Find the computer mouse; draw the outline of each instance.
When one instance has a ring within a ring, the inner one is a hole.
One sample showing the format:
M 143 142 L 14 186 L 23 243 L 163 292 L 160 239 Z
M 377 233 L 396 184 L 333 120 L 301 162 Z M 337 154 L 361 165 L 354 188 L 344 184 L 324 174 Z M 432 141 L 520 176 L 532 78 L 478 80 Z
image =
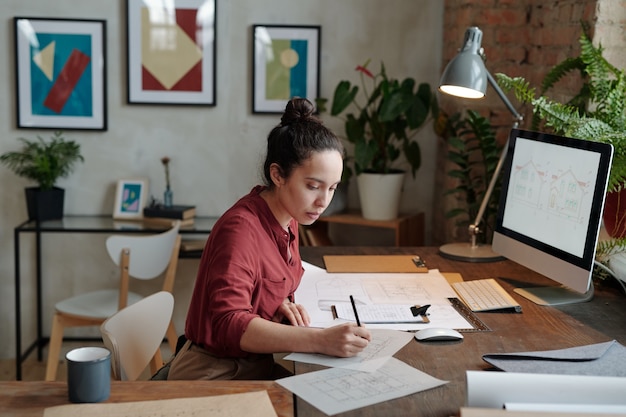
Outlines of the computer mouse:
M 462 334 L 457 331 L 453 329 L 447 328 L 427 328 L 417 331 L 415 334 L 415 339 L 419 341 L 448 341 L 461 340 L 464 338 Z

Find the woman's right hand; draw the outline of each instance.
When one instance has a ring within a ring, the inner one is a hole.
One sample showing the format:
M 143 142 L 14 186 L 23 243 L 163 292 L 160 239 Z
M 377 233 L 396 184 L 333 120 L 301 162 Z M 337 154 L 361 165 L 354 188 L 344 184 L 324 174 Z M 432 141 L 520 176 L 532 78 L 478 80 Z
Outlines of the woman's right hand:
M 351 357 L 356 355 L 362 351 L 368 344 L 371 339 L 371 333 L 365 327 L 360 327 L 353 323 L 347 323 L 330 327 L 322 330 L 321 346 L 318 352 L 337 357 Z

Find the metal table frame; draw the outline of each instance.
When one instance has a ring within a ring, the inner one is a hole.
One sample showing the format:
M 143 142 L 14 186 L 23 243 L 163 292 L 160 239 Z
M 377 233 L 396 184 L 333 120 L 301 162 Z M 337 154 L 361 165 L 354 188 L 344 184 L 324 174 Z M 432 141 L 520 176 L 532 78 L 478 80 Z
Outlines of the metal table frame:
M 47 233 L 68 234 L 80 233 L 85 234 L 146 234 L 164 232 L 166 227 L 144 225 L 141 221 L 119 221 L 106 216 L 66 216 L 62 219 L 41 222 L 33 221 L 26 221 L 14 228 L 15 293 L 15 322 L 16 380 L 22 380 L 22 363 L 37 347 L 37 358 L 41 361 L 43 357 L 43 349 L 49 340 L 43 335 L 42 288 L 42 235 Z M 23 353 L 22 349 L 21 284 L 20 255 L 20 237 L 22 233 L 35 233 L 35 270 L 36 304 L 37 338 Z M 208 235 L 216 221 L 218 217 L 196 217 L 193 226 L 181 228 L 180 233 L 184 235 Z M 181 253 L 181 258 L 198 258 L 202 251 L 187 253 Z

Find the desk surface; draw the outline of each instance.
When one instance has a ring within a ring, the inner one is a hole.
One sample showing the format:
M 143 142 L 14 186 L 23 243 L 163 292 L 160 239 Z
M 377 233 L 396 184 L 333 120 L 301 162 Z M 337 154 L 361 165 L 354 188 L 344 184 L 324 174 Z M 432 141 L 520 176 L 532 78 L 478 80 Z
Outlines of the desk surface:
M 419 254 L 430 268 L 436 268 L 443 272 L 460 272 L 466 280 L 493 277 L 523 306 L 523 314 L 491 313 L 477 313 L 481 320 L 491 328 L 491 332 L 466 333 L 462 343 L 450 342 L 427 344 L 412 341 L 396 354 L 397 358 L 437 378 L 449 381 L 445 386 L 341 414 L 341 417 L 405 416 L 426 417 L 446 417 L 458 414 L 459 409 L 465 402 L 466 393 L 465 370 L 489 370 L 489 365 L 481 359 L 483 354 L 565 348 L 613 340 L 626 344 L 626 317 L 625 296 L 613 281 L 596 285 L 595 297 L 591 302 L 554 308 L 538 306 L 512 292 L 515 287 L 533 285 L 549 285 L 551 281 L 510 261 L 487 263 L 469 263 L 454 261 L 440 257 L 435 248 L 389 247 L 302 247 L 301 252 L 304 261 L 323 267 L 323 254 Z M 131 401 L 143 399 L 174 398 L 241 392 L 256 384 L 269 384 L 271 397 L 280 416 L 293 415 L 292 395 L 272 383 L 229 381 L 162 382 L 149 381 L 128 383 L 114 382 L 110 401 Z M 65 383 L 29 382 L 0 382 L 0 416 L 10 407 L 11 413 L 17 417 L 39 415 L 44 407 L 68 403 Z M 298 417 L 324 416 L 316 409 L 297 397 L 295 403 Z M 296 373 L 303 373 L 321 369 L 316 365 L 296 363 Z M 275 398 L 279 398 L 280 412 Z
M 479 318 L 493 331 L 466 333 L 463 343 L 445 342 L 433 344 L 420 343 L 414 340 L 396 354 L 397 358 L 437 378 L 449 381 L 446 385 L 427 391 L 338 415 L 343 417 L 398 416 L 420 416 L 445 417 L 458 414 L 460 407 L 465 404 L 466 392 L 465 370 L 487 370 L 491 366 L 482 360 L 482 354 L 556 349 L 614 340 L 626 345 L 626 318 L 625 295 L 611 282 L 596 285 L 595 297 L 591 302 L 554 308 L 536 305 L 513 292 L 514 287 L 555 284 L 540 275 L 510 261 L 502 261 L 490 263 L 470 263 L 454 261 L 443 258 L 437 254 L 437 248 L 315 247 L 301 248 L 302 259 L 323 268 L 323 254 L 419 254 L 431 269 L 436 268 L 443 272 L 460 272 L 465 280 L 493 277 L 522 305 L 523 314 L 493 313 L 478 313 Z M 324 414 L 297 397 L 296 404 L 298 417 L 319 416 Z M 315 365 L 296 363 L 296 373 L 302 373 L 322 369 Z
M 293 398 L 291 393 L 273 382 L 263 381 L 195 381 L 191 384 L 187 381 L 138 381 L 130 382 L 112 381 L 111 394 L 108 402 L 123 402 L 193 397 L 230 394 L 267 390 L 276 412 L 279 417 L 294 417 Z M 16 417 L 41 417 L 45 408 L 54 406 L 70 404 L 68 400 L 67 384 L 63 382 L 34 382 L 12 381 L 10 382 L 0 382 L 0 415 L 10 415 Z

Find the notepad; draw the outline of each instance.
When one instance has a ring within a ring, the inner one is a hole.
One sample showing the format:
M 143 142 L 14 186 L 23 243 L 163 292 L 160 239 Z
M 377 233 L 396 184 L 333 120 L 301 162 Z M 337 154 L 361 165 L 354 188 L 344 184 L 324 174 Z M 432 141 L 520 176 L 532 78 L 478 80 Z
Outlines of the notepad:
M 428 317 L 421 315 L 414 316 L 411 309 L 412 305 L 388 304 L 384 304 L 366 305 L 360 304 L 356 306 L 358 315 L 361 323 L 370 324 L 414 323 L 429 323 Z M 357 321 L 350 303 L 338 303 L 331 307 L 336 318 L 352 321 Z

